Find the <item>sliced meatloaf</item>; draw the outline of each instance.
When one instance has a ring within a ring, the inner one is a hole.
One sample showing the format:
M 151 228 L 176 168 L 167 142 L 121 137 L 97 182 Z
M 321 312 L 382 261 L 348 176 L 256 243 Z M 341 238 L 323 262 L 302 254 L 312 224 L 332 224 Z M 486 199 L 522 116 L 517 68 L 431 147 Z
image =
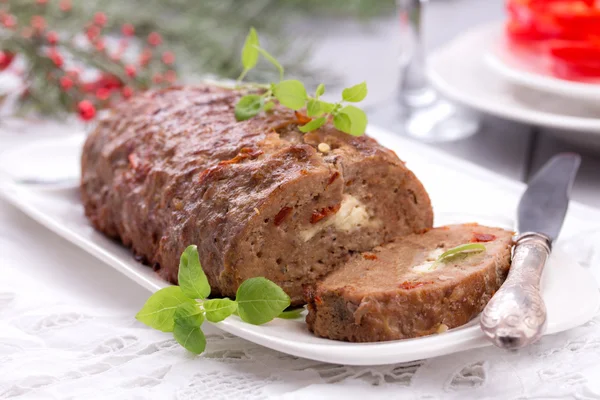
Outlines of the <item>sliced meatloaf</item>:
M 396 155 L 367 136 L 355 137 L 339 132 L 329 124 L 314 132 L 303 134 L 297 129 L 297 115 L 292 111 L 278 106 L 271 112 L 239 123 L 234 119 L 234 107 L 239 97 L 237 91 L 207 85 L 194 87 L 178 87 L 144 93 L 113 109 L 108 117 L 100 120 L 83 147 L 81 192 L 86 215 L 97 229 L 131 247 L 139 259 L 154 267 L 164 279 L 176 284 L 180 254 L 190 243 L 198 246 L 201 262 L 216 296 L 234 296 L 238 286 L 248 277 L 263 276 L 276 282 L 291 296 L 293 304 L 303 304 L 302 286 L 323 277 L 349 258 L 352 253 L 367 250 L 405 234 L 422 231 L 432 225 L 432 211 L 429 198 L 421 183 Z
M 463 325 L 480 313 L 504 281 L 509 271 L 513 233 L 499 228 L 491 228 L 474 224 L 448 226 L 432 229 L 423 234 L 412 234 L 368 252 L 356 255 L 346 264 L 335 271 L 313 287 L 306 288 L 306 299 L 308 306 L 307 324 L 312 332 L 319 336 L 339 340 L 358 342 L 384 341 L 422 336 Z M 458 255 L 438 263 L 434 262 L 444 251 L 469 242 L 482 242 L 486 248 L 485 252 Z

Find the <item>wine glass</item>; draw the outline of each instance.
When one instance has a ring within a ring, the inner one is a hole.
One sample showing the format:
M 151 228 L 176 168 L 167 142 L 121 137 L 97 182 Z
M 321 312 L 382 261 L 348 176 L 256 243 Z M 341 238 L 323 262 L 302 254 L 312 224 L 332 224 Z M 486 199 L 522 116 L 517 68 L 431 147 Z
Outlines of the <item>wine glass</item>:
M 401 35 L 400 70 L 400 81 L 397 101 L 398 105 L 398 116 L 404 132 L 407 136 L 426 142 L 439 142 L 463 139 L 476 133 L 479 127 L 479 122 L 475 115 L 466 110 L 456 106 L 440 96 L 435 89 L 430 86 L 427 79 L 425 53 L 422 37 L 422 29 L 423 13 L 427 0 L 396 0 L 399 15 Z

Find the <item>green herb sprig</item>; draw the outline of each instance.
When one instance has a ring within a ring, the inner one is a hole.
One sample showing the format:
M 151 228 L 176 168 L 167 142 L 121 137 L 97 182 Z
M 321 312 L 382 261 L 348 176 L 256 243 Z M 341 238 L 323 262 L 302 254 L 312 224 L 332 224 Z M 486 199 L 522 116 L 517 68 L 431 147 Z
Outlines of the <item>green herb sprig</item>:
M 368 93 L 366 81 L 342 90 L 342 100 L 336 103 L 325 102 L 319 98 L 325 93 L 325 87 L 322 83 L 318 85 L 314 96 L 309 96 L 303 83 L 297 80 L 284 80 L 284 68 L 273 56 L 260 46 L 258 35 L 255 29 L 251 27 L 242 50 L 241 59 L 244 68 L 237 81 L 237 88 L 255 92 L 243 96 L 235 106 L 235 116 L 238 121 L 250 119 L 263 111 L 268 112 L 275 106 L 275 99 L 282 105 L 295 111 L 306 109 L 306 114 L 311 120 L 298 128 L 305 133 L 318 129 L 329 120 L 333 120 L 334 126 L 339 130 L 354 136 L 360 136 L 364 134 L 368 122 L 367 117 L 363 110 L 349 103 L 357 103 L 363 100 Z M 278 83 L 263 84 L 255 83 L 241 83 L 246 74 L 256 66 L 261 56 L 275 66 L 279 72 L 280 79 Z
M 204 321 L 219 322 L 237 313 L 243 321 L 257 325 L 266 323 L 279 316 L 283 318 L 298 318 L 302 310 L 283 311 L 290 306 L 290 298 L 278 285 L 263 277 L 250 278 L 242 283 L 236 292 L 236 301 L 226 298 L 208 299 L 211 289 L 200 263 L 196 245 L 191 245 L 181 254 L 178 277 L 179 286 L 169 286 L 154 293 L 136 315 L 136 319 L 150 327 L 165 332 L 172 332 L 177 342 L 192 353 L 199 354 L 206 349 L 206 339 L 200 327 Z
M 441 263 L 445 262 L 459 255 L 464 254 L 472 254 L 486 251 L 485 245 L 478 243 L 468 243 L 466 244 L 462 244 L 448 250 L 441 254 L 433 264 L 432 269 L 436 267 Z

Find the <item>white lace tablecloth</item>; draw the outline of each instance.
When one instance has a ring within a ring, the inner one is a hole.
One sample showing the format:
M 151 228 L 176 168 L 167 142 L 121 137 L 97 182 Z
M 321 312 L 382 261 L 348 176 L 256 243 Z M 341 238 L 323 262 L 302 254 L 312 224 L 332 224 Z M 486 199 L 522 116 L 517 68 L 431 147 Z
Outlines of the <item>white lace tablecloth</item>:
M 539 343 L 519 353 L 508 353 L 492 347 L 458 353 L 432 359 L 387 366 L 359 367 L 325 364 L 282 354 L 229 335 L 207 326 L 207 351 L 201 356 L 193 356 L 178 346 L 170 336 L 147 328 L 132 318 L 148 296 L 147 292 L 115 271 L 34 222 L 0 199 L 0 399 L 218 399 L 311 398 L 366 399 L 376 397 L 431 399 L 491 398 L 495 399 L 554 398 L 600 399 L 600 315 L 585 325 L 567 332 L 544 337 Z M 562 245 L 583 263 L 600 269 L 600 212 L 576 205 L 571 208 L 563 233 Z M 494 210 L 516 205 L 519 187 L 496 175 L 473 168 L 477 176 L 470 180 L 462 176 L 457 185 L 473 197 L 473 202 L 465 205 L 471 211 Z M 417 161 L 407 147 L 406 157 L 430 187 L 435 185 L 436 169 L 425 160 Z M 19 139 L 0 137 L 0 148 Z M 433 200 L 443 197 L 433 188 Z

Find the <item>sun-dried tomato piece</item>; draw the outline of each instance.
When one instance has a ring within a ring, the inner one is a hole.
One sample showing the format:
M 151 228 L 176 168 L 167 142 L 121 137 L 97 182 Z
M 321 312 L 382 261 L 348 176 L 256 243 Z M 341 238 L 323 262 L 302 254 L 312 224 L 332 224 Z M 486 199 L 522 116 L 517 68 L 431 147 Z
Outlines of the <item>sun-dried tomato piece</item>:
M 332 174 L 328 182 L 327 186 L 331 185 L 340 175 L 340 173 L 336 171 L 336 172 Z
M 303 125 L 306 124 L 312 120 L 311 118 L 302 113 L 298 111 L 296 111 L 294 112 L 297 119 L 298 123 Z
M 310 220 L 311 224 L 314 224 L 325 218 L 330 215 L 337 213 L 339 210 L 342 204 L 338 204 L 333 206 L 323 208 L 320 210 L 316 210 L 312 215 Z
M 495 240 L 497 237 L 495 235 L 491 234 L 480 233 L 474 232 L 471 240 L 470 243 L 489 242 Z
M 279 226 L 291 212 L 293 208 L 287 207 L 283 207 L 277 214 L 274 218 L 274 224 L 275 226 Z
M 242 148 L 236 156 L 231 159 L 218 162 L 218 165 L 226 165 L 239 163 L 243 160 L 248 158 L 253 159 L 263 154 L 263 150 L 257 150 L 249 148 Z
M 408 290 L 423 286 L 428 284 L 432 284 L 434 282 L 428 281 L 424 282 L 406 281 L 399 285 L 399 288 Z

